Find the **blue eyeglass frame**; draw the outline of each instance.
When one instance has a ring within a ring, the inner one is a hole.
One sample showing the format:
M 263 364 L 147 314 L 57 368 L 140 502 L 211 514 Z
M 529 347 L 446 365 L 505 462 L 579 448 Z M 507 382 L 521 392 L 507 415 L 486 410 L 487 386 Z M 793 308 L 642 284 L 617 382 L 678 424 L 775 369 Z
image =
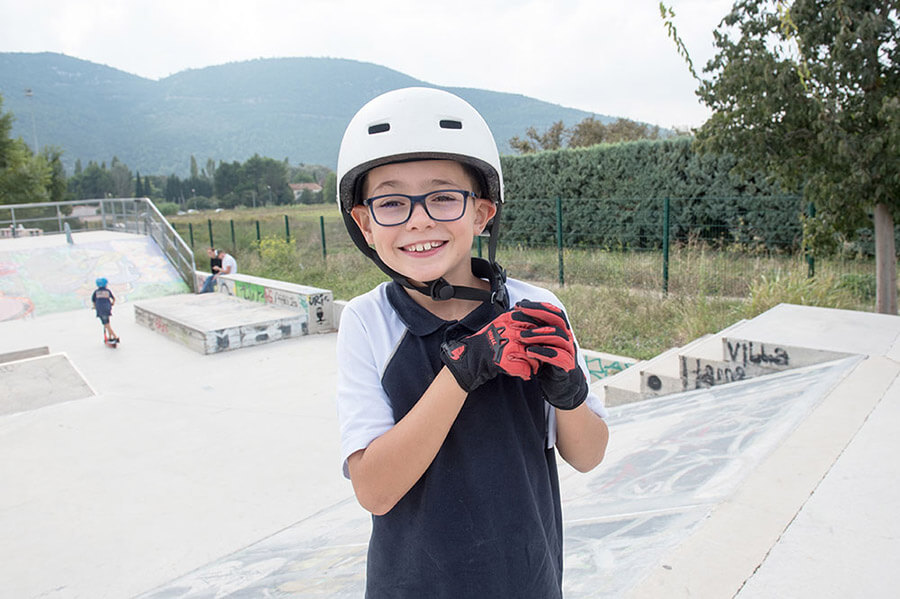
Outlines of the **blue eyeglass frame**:
M 441 189 L 418 195 L 412 195 L 397 193 L 385 194 L 368 198 L 362 203 L 368 207 L 371 215 L 375 222 L 381 226 L 389 227 L 402 225 L 409 221 L 415 208 L 416 204 L 421 204 L 427 216 L 432 220 L 439 222 L 452 222 L 460 219 L 464 216 L 468 203 L 469 198 L 477 199 L 477 194 L 471 191 L 456 189 Z M 442 219 L 433 217 L 428 210 L 425 200 L 427 197 L 440 192 L 455 192 L 463 194 L 464 200 L 463 209 L 459 216 L 452 219 Z M 371 204 L 376 200 L 388 197 L 402 197 L 410 200 L 410 208 L 407 217 L 401 222 L 389 224 L 384 224 L 379 221 Z

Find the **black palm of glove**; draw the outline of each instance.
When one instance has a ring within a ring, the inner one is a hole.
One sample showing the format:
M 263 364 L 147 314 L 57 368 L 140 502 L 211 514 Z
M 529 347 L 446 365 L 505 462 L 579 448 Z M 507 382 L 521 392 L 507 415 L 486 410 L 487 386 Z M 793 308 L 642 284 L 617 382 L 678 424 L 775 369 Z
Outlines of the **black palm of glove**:
M 501 373 L 529 380 L 539 366 L 538 361 L 527 355 L 521 341 L 521 332 L 537 326 L 536 321 L 516 311 L 502 313 L 478 332 L 459 340 L 445 342 L 441 348 L 441 358 L 463 389 L 469 392 Z
M 574 409 L 584 402 L 588 394 L 587 381 L 576 360 L 576 349 L 570 327 L 563 311 L 552 304 L 533 302 L 524 300 L 516 304 L 514 310 L 522 310 L 531 318 L 547 326 L 538 326 L 523 331 L 520 335 L 526 354 L 539 362 L 540 366 L 534 376 L 540 385 L 547 402 L 557 408 L 564 410 Z

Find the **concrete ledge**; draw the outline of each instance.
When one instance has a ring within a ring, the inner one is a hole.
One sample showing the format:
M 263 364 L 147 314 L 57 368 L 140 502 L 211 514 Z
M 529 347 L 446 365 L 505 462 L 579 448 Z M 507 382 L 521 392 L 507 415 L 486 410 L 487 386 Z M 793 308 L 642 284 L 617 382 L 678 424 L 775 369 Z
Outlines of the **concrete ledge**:
M 217 278 L 216 291 L 250 301 L 301 312 L 307 315 L 307 327 L 309 333 L 323 333 L 332 332 L 337 329 L 337 321 L 334 315 L 333 298 L 332 291 L 324 289 L 238 273 L 234 275 L 222 275 Z M 200 289 L 209 273 L 195 271 L 196 289 Z
M 603 379 L 623 371 L 637 363 L 638 361 L 632 358 L 621 356 L 590 350 L 582 349 L 591 377 L 591 383 Z
M 0 364 L 35 357 L 49 355 L 49 349 L 46 345 L 41 347 L 38 347 L 4 353 L 0 354 Z
M 23 359 L 0 364 L 0 415 L 22 412 L 58 403 L 95 396 L 95 392 L 63 352 L 49 355 Z
M 308 334 L 307 315 L 301 311 L 286 309 L 249 301 L 218 293 L 177 295 L 141 302 L 134 305 L 135 322 L 166 336 L 200 353 L 209 354 L 247 347 Z

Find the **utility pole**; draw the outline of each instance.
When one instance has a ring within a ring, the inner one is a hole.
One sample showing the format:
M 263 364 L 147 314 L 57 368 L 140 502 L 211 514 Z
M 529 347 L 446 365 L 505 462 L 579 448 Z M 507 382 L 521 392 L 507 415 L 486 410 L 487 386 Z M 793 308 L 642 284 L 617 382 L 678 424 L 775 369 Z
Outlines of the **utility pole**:
M 31 88 L 25 88 L 25 95 L 28 99 L 31 115 L 33 134 L 33 138 L 34 146 L 33 151 L 36 156 L 39 151 L 39 147 L 37 138 L 36 133 L 36 128 L 33 104 L 33 92 Z

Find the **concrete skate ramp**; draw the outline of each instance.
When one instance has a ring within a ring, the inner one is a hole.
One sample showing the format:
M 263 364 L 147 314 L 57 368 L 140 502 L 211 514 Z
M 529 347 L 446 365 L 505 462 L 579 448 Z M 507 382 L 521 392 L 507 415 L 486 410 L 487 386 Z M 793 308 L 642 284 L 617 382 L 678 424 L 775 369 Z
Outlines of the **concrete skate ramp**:
M 203 354 L 212 354 L 304 335 L 308 333 L 307 313 L 237 298 L 221 293 L 179 295 L 153 299 L 140 302 L 134 305 L 135 319 L 137 323 Z
M 130 301 L 188 292 L 188 287 L 152 239 L 146 236 L 124 233 L 102 231 L 73 234 L 74 244 L 68 244 L 64 235 L 54 235 L 0 240 L 0 321 L 19 319 L 57 312 L 92 308 L 90 298 L 95 286 L 95 278 L 105 277 L 118 302 Z
M 560 461 L 561 490 L 565 520 L 565 564 L 564 595 L 569 598 L 621 597 L 648 573 L 654 563 L 685 540 L 806 417 L 862 358 L 855 357 L 727 386 L 681 394 L 613 408 L 616 439 L 602 467 L 587 475 L 579 474 Z M 144 595 L 140 599 L 193 599 L 228 596 L 262 597 L 276 589 L 278 597 L 329 598 L 355 598 L 364 596 L 366 551 L 371 519 L 360 511 L 352 497 L 262 541 Z
M 0 364 L 0 415 L 22 412 L 62 402 L 86 398 L 94 395 L 94 391 L 72 364 L 64 353 L 54 354 L 4 363 Z

